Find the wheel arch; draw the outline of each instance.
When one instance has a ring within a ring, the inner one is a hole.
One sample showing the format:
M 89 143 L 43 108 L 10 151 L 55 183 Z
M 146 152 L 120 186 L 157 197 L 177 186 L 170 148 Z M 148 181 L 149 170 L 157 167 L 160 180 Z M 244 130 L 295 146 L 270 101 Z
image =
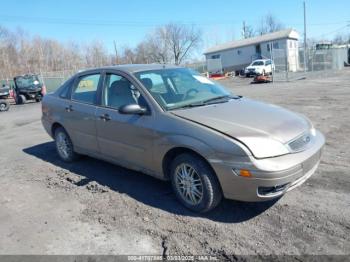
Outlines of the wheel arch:
M 54 122 L 51 126 L 51 130 L 50 131 L 53 138 L 55 134 L 55 131 L 58 130 L 56 129 L 60 127 L 62 128 L 67 132 L 63 125 L 62 124 L 58 122 Z
M 170 173 L 171 163 L 178 155 L 186 153 L 192 154 L 200 158 L 208 164 L 208 165 L 216 176 L 217 176 L 215 171 L 207 159 L 198 152 L 188 147 L 182 146 L 176 146 L 178 147 L 174 147 L 167 151 L 162 160 L 162 169 L 165 179 L 169 180 L 170 176 Z

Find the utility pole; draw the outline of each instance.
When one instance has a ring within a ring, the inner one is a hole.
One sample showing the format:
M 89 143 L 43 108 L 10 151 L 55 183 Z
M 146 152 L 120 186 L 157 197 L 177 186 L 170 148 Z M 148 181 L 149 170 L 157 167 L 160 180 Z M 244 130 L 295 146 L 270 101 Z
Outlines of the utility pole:
M 307 40 L 306 23 L 306 5 L 305 0 L 304 0 L 303 4 L 304 14 L 304 72 L 306 72 L 307 68 L 307 60 L 306 62 L 307 54 Z

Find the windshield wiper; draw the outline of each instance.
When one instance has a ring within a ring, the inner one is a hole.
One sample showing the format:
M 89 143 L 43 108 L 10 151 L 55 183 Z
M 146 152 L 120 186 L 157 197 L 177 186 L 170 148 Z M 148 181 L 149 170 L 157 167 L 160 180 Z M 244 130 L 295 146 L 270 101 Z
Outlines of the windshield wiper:
M 241 96 L 223 95 L 224 96 L 220 96 L 197 102 L 188 104 L 185 105 L 168 108 L 168 110 L 173 110 L 177 109 L 190 108 L 202 106 L 219 103 L 223 103 L 227 102 L 231 99 L 239 99 L 243 97 Z M 226 98 L 225 100 L 223 99 Z
M 180 106 L 172 107 L 168 109 L 170 110 L 181 109 L 186 108 L 190 108 L 202 106 L 206 105 L 205 103 L 201 102 L 195 102 L 197 103 L 192 103 Z

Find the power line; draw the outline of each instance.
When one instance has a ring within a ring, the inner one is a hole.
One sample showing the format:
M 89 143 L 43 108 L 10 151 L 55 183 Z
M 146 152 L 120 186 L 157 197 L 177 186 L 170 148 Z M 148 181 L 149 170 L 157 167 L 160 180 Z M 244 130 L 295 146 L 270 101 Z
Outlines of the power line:
M 140 21 L 128 21 L 106 20 L 84 20 L 80 19 L 43 17 L 17 16 L 12 16 L 0 14 L 0 19 L 4 22 L 25 22 L 30 23 L 53 24 L 71 25 L 92 26 L 114 26 L 137 27 L 155 27 L 164 24 L 164 22 Z M 216 21 L 203 21 L 199 22 L 193 21 L 175 21 L 176 23 L 186 25 L 208 26 L 211 25 L 226 25 L 241 24 L 241 21 L 225 20 L 221 20 L 220 22 Z M 307 25 L 309 26 L 319 26 L 341 24 L 347 23 L 349 21 L 338 21 L 336 22 L 331 22 L 313 23 Z M 303 24 L 297 23 L 290 23 L 290 25 L 299 26 Z M 256 21 L 251 20 L 250 23 L 255 23 Z
M 350 24 L 348 24 L 344 26 L 332 31 L 325 33 L 324 33 L 320 35 L 315 37 L 316 38 L 320 38 L 326 36 L 328 36 L 337 32 L 341 31 L 350 26 Z

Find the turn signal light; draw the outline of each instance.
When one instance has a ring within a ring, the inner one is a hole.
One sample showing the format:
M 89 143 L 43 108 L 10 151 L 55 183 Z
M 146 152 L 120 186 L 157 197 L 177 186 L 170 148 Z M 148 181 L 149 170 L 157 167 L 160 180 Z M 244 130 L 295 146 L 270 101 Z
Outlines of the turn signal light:
M 239 174 L 241 175 L 239 176 L 246 177 L 252 177 L 252 175 L 249 170 L 241 169 Z

